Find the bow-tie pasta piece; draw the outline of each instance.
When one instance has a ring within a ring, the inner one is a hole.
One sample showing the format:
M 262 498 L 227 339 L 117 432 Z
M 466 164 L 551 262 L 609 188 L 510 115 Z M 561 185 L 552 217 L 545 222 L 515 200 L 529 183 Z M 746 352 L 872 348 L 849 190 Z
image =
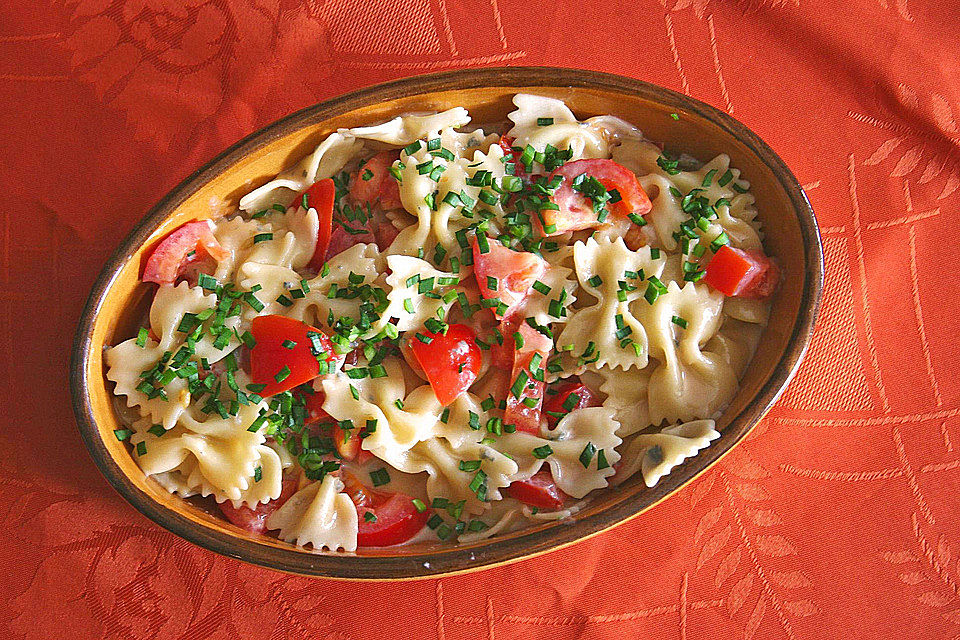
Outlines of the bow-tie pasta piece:
M 536 151 L 542 152 L 550 145 L 559 150 L 570 150 L 572 154 L 571 160 L 590 158 L 608 158 L 612 149 L 618 141 L 618 134 L 637 130 L 623 121 L 609 116 L 601 120 L 580 122 L 562 101 L 552 98 L 528 94 L 517 94 L 512 101 L 517 108 L 507 116 L 514 126 L 505 134 L 514 140 L 512 145 L 523 148 L 530 144 Z
M 232 331 L 239 323 L 239 318 L 225 318 L 218 333 L 223 332 L 224 339 L 219 342 L 207 331 L 191 346 L 177 344 L 198 327 L 209 329 L 215 316 L 202 320 L 201 315 L 217 303 L 217 297 L 214 293 L 207 294 L 199 287 L 190 287 L 185 281 L 175 286 L 165 284 L 159 288 L 152 303 L 149 315 L 151 328 L 159 341 L 145 336 L 142 347 L 134 337 L 106 350 L 107 379 L 115 383 L 115 394 L 126 396 L 128 407 L 138 407 L 155 422 L 161 423 L 165 429 L 171 429 L 190 405 L 190 396 L 186 381 L 178 376 L 171 376 L 160 395 L 151 394 L 152 386 L 145 382 L 142 373 L 158 367 L 166 372 L 171 359 L 177 362 L 204 358 L 212 365 L 227 356 L 240 343 Z
M 613 159 L 638 174 L 640 183 L 651 199 L 653 209 L 646 217 L 656 232 L 659 244 L 671 252 L 678 249 L 677 233 L 684 224 L 696 235 L 693 246 L 698 242 L 709 246 L 722 232 L 733 246 L 750 250 L 762 250 L 754 196 L 746 192 L 750 184 L 740 178 L 740 171 L 730 166 L 730 158 L 723 153 L 695 170 L 684 171 L 676 168 L 672 174 L 657 164 L 663 152 L 655 145 L 647 141 L 630 138 L 613 150 Z M 710 224 L 704 229 L 690 223 L 693 199 L 700 199 L 710 214 Z
M 391 464 L 401 459 L 404 453 L 420 442 L 433 436 L 442 409 L 429 385 L 419 386 L 407 396 L 401 366 L 396 358 L 388 358 L 382 362 L 386 376 L 374 378 L 368 375 L 362 378 L 351 378 L 345 371 L 318 379 L 318 385 L 325 395 L 323 409 L 337 421 L 350 420 L 358 431 L 365 428 L 373 432 L 362 440 L 362 448 Z
M 502 452 L 510 456 L 518 465 L 517 479 L 529 478 L 547 464 L 558 487 L 565 493 L 576 498 L 581 498 L 591 491 L 608 485 L 608 478 L 616 472 L 612 467 L 620 458 L 617 448 L 623 440 L 617 435 L 619 424 L 615 418 L 613 410 L 605 407 L 594 407 L 574 410 L 561 419 L 555 429 L 544 431 L 544 438 L 521 432 L 505 434 L 498 439 L 497 446 Z
M 643 369 L 634 369 L 627 371 L 622 371 L 605 368 L 588 373 L 601 379 L 599 391 L 607 396 L 601 405 L 612 410 L 614 417 L 621 425 L 616 434 L 622 439 L 651 425 L 649 402 L 649 384 L 652 370 L 649 366 Z
M 255 481 L 255 472 L 262 455 L 274 453 L 267 448 L 264 452 L 259 447 L 266 440 L 262 434 L 246 430 L 256 418 L 262 406 L 251 404 L 239 408 L 237 415 L 223 418 L 215 414 L 200 421 L 190 418 L 188 414 L 182 415 L 179 424 L 169 430 L 147 427 L 136 430 L 130 439 L 139 465 L 148 476 L 174 470 L 191 457 L 197 462 L 193 472 L 203 477 L 196 477 L 191 481 L 211 493 L 220 501 L 229 500 L 242 501 Z M 267 486 L 267 492 L 271 498 L 280 494 L 278 481 L 274 486 Z
M 326 548 L 332 551 L 341 550 L 353 552 L 357 547 L 358 517 L 356 507 L 348 494 L 342 492 L 343 484 L 336 476 L 327 474 L 321 482 L 313 482 L 298 491 L 278 509 L 268 517 L 266 524 L 268 529 L 279 530 L 278 536 L 282 540 L 302 546 L 311 545 L 316 552 Z
M 465 142 L 462 135 L 444 129 L 432 145 L 420 143 L 416 148 L 407 147 L 401 153 L 398 165 L 400 198 L 405 210 L 417 219 L 417 223 L 402 230 L 390 249 L 401 254 L 439 256 L 437 263 L 442 263 L 445 258 L 457 256 L 467 246 L 464 234 L 468 227 L 487 219 L 487 229 L 498 230 L 503 211 L 499 201 L 482 201 L 479 194 L 482 190 L 490 194 L 494 180 L 499 184 L 505 174 L 502 149 L 497 145 L 491 144 L 492 140 L 475 132 Z M 461 154 L 455 154 L 447 145 L 464 148 Z M 476 146 L 466 146 L 475 141 Z
M 643 297 L 646 285 L 642 279 L 661 275 L 665 258 L 653 259 L 650 248 L 646 246 L 635 252 L 627 248 L 621 239 L 599 242 L 592 238 L 574 245 L 574 259 L 577 277 L 581 287 L 589 296 L 580 295 L 578 308 L 568 310 L 569 316 L 567 323 L 557 339 L 557 349 L 563 353 L 563 363 L 566 370 L 582 370 L 585 366 L 627 369 L 646 367 L 648 354 L 646 330 L 631 311 L 630 301 Z M 594 304 L 586 302 L 592 297 Z
M 703 349 L 707 352 L 719 355 L 735 373 L 738 378 L 742 376 L 754 354 L 759 343 L 763 327 L 752 323 L 742 322 L 730 317 L 725 317 L 720 329 Z M 724 312 L 726 313 L 726 306 L 731 299 L 726 299 Z
M 644 299 L 633 301 L 631 308 L 646 330 L 651 357 L 658 363 L 651 376 L 649 386 L 649 405 L 651 422 L 656 425 L 665 420 L 671 423 L 710 417 L 731 399 L 736 389 L 737 379 L 734 371 L 720 355 L 701 350 L 720 327 L 723 296 L 704 285 L 688 283 L 682 288 L 672 281 L 667 287 L 667 293 L 662 295 L 651 305 Z
M 441 498 L 453 503 L 463 501 L 465 512 L 473 514 L 482 513 L 489 508 L 489 502 L 501 499 L 500 489 L 509 485 L 517 472 L 517 463 L 496 449 L 476 442 L 465 442 L 460 446 L 455 446 L 451 441 L 444 438 L 432 438 L 417 444 L 395 467 L 407 473 L 428 473 L 427 493 L 431 500 Z
M 391 273 L 385 278 L 388 289 L 387 298 L 388 304 L 381 316 L 381 320 L 373 329 L 374 334 L 381 330 L 386 323 L 396 319 L 395 326 L 400 331 L 422 328 L 428 319 L 444 320 L 451 305 L 456 301 L 460 277 L 454 274 L 436 269 L 427 261 L 407 256 L 394 255 L 387 257 L 387 265 Z
M 635 436 L 625 446 L 622 458 L 623 464 L 617 478 L 625 480 L 639 470 L 647 487 L 654 487 L 662 477 L 670 473 L 672 469 L 708 446 L 710 442 L 720 437 L 720 433 L 715 430 L 714 420 L 700 420 L 663 428 L 657 433 L 642 433 Z
M 285 314 L 317 327 L 327 323 L 332 313 L 335 320 L 342 317 L 359 318 L 362 304 L 382 305 L 386 295 L 377 282 L 380 276 L 382 258 L 375 243 L 354 245 L 328 260 L 317 276 L 307 281 L 308 289 L 302 298 L 296 298 Z M 302 289 L 302 285 L 296 280 L 295 286 Z
M 423 115 L 400 116 L 381 124 L 370 126 L 339 130 L 340 134 L 363 139 L 368 139 L 398 147 L 406 146 L 416 141 L 435 136 L 441 131 L 446 129 L 463 127 L 469 123 L 471 119 L 467 110 L 461 107 L 457 107 L 438 113 Z
M 296 165 L 286 170 L 270 181 L 241 198 L 239 205 L 240 210 L 252 214 L 273 209 L 281 213 L 289 207 L 297 193 L 304 191 L 316 182 L 333 176 L 340 171 L 351 161 L 357 158 L 363 149 L 363 143 L 351 134 L 333 133 L 323 140 L 313 152 Z

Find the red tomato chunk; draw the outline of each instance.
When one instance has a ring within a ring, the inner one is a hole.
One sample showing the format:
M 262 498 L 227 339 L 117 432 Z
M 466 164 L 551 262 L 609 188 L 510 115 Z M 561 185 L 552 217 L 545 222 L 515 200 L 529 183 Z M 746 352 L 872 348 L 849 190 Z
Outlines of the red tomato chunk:
M 707 265 L 703 281 L 726 296 L 760 299 L 769 297 L 775 290 L 780 277 L 778 268 L 771 259 L 761 253 L 743 250 L 723 245 L 717 252 Z
M 452 402 L 476 380 L 481 366 L 482 355 L 473 330 L 462 324 L 448 325 L 446 334 L 424 331 L 409 340 L 409 345 L 428 380 L 439 402 L 445 406 Z
M 475 237 L 471 239 L 474 266 L 474 273 L 481 295 L 485 299 L 498 299 L 506 307 L 493 310 L 498 319 L 508 315 L 524 301 L 533 285 L 545 272 L 548 266 L 547 262 L 533 253 L 513 251 L 496 240 L 487 239 L 488 251 L 481 251 L 482 243 Z
M 219 261 L 225 260 L 229 255 L 214 237 L 210 221 L 199 221 L 185 224 L 171 233 L 155 247 L 146 263 L 142 280 L 144 282 L 153 282 L 161 285 L 174 283 L 185 266 L 204 255 Z
M 593 201 L 573 188 L 573 182 L 579 176 L 585 174 L 598 180 L 607 191 L 616 190 L 620 196 L 620 201 L 607 204 L 611 214 L 623 217 L 633 214 L 641 216 L 646 215 L 652 209 L 652 204 L 633 172 L 612 160 L 602 159 L 586 159 L 566 163 L 550 174 L 549 179 L 559 176 L 564 179 L 552 196 L 551 201 L 560 208 L 556 210 L 546 209 L 542 210 L 544 235 L 550 236 L 576 230 L 593 228 L 602 224 L 593 208 Z
M 266 385 L 260 395 L 265 397 L 289 390 L 321 375 L 319 363 L 313 352 L 315 342 L 325 355 L 325 362 L 332 365 L 339 359 L 328 337 L 318 329 L 297 320 L 277 315 L 256 316 L 251 323 L 251 332 L 256 342 L 250 353 L 251 378 L 254 383 Z
M 393 150 L 388 150 L 375 155 L 364 163 L 353 178 L 350 188 L 350 194 L 358 203 L 371 205 L 379 201 L 380 207 L 385 210 L 390 210 L 402 208 L 398 182 L 389 171 L 392 165 L 399 157 L 399 151 Z
M 289 474 L 283 478 L 281 494 L 278 498 L 265 503 L 261 503 L 252 508 L 245 505 L 238 508 L 234 507 L 230 501 L 226 501 L 218 505 L 221 512 L 226 519 L 237 526 L 253 533 L 262 533 L 266 531 L 266 521 L 270 515 L 286 502 L 297 491 L 297 474 Z
M 358 513 L 358 547 L 382 547 L 396 545 L 407 541 L 422 530 L 431 515 L 426 508 L 422 513 L 415 506 L 411 497 L 401 493 L 388 493 L 375 491 L 365 486 L 351 474 L 346 472 L 341 475 L 346 491 L 354 502 Z
M 546 384 L 541 380 L 537 380 L 531 368 L 542 371 L 553 345 L 551 340 L 525 323 L 521 323 L 517 330 L 524 344 L 515 350 L 510 385 L 506 395 L 506 407 L 503 419 L 505 424 L 513 424 L 517 430 L 533 434 L 539 434 L 541 424 L 541 409 Z M 505 342 L 510 341 L 516 343 L 513 334 L 504 334 Z M 540 359 L 537 367 L 530 367 L 538 354 Z
M 581 382 L 574 380 L 559 386 L 555 395 L 548 395 L 544 405 L 544 411 L 547 416 L 547 422 L 551 427 L 555 426 L 566 414 L 577 409 L 600 406 L 600 402 L 596 395 L 591 389 Z
M 562 507 L 566 495 L 556 485 L 549 471 L 543 470 L 526 480 L 513 482 L 503 490 L 505 495 L 531 506 L 543 509 L 558 509 Z

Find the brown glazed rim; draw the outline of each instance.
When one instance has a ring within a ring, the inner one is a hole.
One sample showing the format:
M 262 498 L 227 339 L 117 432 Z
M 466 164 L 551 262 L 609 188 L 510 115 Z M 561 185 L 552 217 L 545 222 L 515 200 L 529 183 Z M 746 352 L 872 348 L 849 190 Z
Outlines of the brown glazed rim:
M 583 540 L 639 515 L 704 472 L 749 432 L 772 405 L 795 373 L 812 335 L 823 283 L 822 247 L 814 212 L 797 180 L 779 156 L 753 132 L 726 113 L 680 93 L 642 81 L 606 73 L 546 67 L 509 67 L 458 70 L 398 80 L 355 91 L 298 111 L 242 139 L 180 183 L 150 210 L 109 258 L 94 285 L 81 316 L 72 351 L 70 381 L 75 415 L 86 447 L 108 482 L 142 514 L 171 532 L 195 544 L 227 556 L 277 570 L 305 575 L 359 580 L 412 579 L 467 572 L 541 554 Z M 453 88 L 514 87 L 564 87 L 635 94 L 645 99 L 702 117 L 741 142 L 771 169 L 796 211 L 803 241 L 805 273 L 797 320 L 783 355 L 768 380 L 740 413 L 732 418 L 727 430 L 737 425 L 743 432 L 724 446 L 711 446 L 672 473 L 669 480 L 600 511 L 586 515 L 567 526 L 553 526 L 472 547 L 434 550 L 394 557 L 314 553 L 275 547 L 204 527 L 185 516 L 155 502 L 122 473 L 100 437 L 88 393 L 87 369 L 94 321 L 121 268 L 175 209 L 200 187 L 255 150 L 295 130 L 375 102 Z

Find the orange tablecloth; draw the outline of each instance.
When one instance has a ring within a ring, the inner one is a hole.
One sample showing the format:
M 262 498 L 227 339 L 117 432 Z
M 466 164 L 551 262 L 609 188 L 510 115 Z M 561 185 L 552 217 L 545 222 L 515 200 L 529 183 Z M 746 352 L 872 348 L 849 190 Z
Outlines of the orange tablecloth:
M 693 0 L 569 2 L 485 0 L 310 0 L 73 0 L 6 3 L 0 10 L 0 188 L 3 218 L 0 272 L 0 399 L 0 507 L 6 535 L 0 547 L 0 624 L 11 638 L 477 638 L 954 638 L 960 634 L 960 403 L 956 259 L 960 232 L 960 6 L 916 0 Z M 803 182 L 822 223 L 827 269 L 822 315 L 808 358 L 782 400 L 745 443 L 692 486 L 625 526 L 557 553 L 472 575 L 400 584 L 355 584 L 303 579 L 259 569 L 193 547 L 142 518 L 106 485 L 83 450 L 69 406 L 66 376 L 68 350 L 82 303 L 102 262 L 151 204 L 195 168 L 242 136 L 293 110 L 371 83 L 434 70 L 496 63 L 578 66 L 630 75 L 674 88 L 727 110 L 768 140 Z

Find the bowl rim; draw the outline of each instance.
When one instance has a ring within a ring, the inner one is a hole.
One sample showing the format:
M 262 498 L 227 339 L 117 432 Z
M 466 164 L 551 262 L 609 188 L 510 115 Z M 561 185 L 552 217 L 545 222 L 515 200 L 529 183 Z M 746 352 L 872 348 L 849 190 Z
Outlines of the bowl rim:
M 404 78 L 363 88 L 301 109 L 242 138 L 179 183 L 148 211 L 105 262 L 84 306 L 73 344 L 69 373 L 73 409 L 82 439 L 95 464 L 113 488 L 137 510 L 158 525 L 196 545 L 233 558 L 287 573 L 350 580 L 406 580 L 437 577 L 469 572 L 513 562 L 572 545 L 631 520 L 680 489 L 715 464 L 754 428 L 792 379 L 810 342 L 823 288 L 823 250 L 815 213 L 795 175 L 763 140 L 731 115 L 687 95 L 644 81 L 609 73 L 557 67 L 489 67 L 478 69 L 469 68 Z M 338 553 L 319 553 L 271 546 L 203 526 L 153 500 L 131 482 L 114 461 L 101 437 L 87 391 L 89 383 L 87 372 L 95 320 L 122 267 L 172 212 L 197 190 L 251 152 L 298 129 L 389 97 L 413 96 L 435 91 L 492 87 L 539 87 L 628 92 L 674 109 L 694 113 L 740 141 L 768 167 L 787 194 L 798 220 L 803 241 L 805 273 L 798 315 L 782 357 L 756 394 L 725 428 L 747 421 L 744 430 L 723 448 L 714 445 L 671 474 L 671 480 L 578 520 L 575 527 L 549 527 L 479 546 L 443 549 L 404 556 L 357 556 Z

